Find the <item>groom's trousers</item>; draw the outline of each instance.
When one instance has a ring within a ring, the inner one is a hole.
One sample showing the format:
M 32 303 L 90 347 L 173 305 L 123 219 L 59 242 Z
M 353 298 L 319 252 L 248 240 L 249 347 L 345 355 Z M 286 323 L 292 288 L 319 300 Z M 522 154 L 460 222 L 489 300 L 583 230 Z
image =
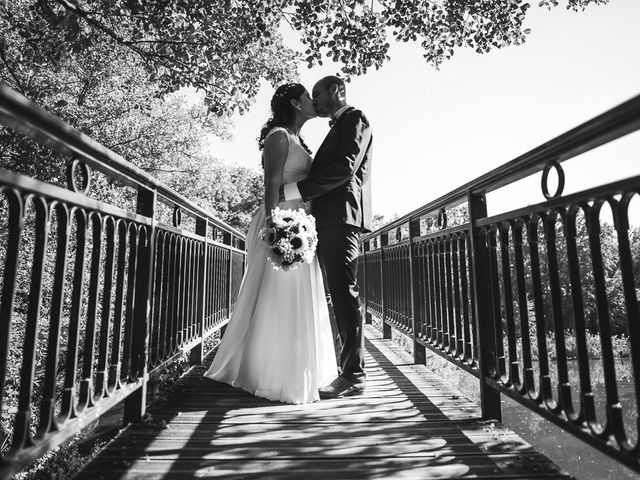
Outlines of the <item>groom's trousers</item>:
M 363 320 L 360 308 L 357 275 L 359 245 L 358 240 L 361 229 L 348 225 L 337 225 L 318 228 L 318 251 L 319 259 L 323 264 L 339 335 L 342 343 L 342 350 L 339 361 L 342 372 L 342 376 L 351 381 L 364 380 L 364 347 Z

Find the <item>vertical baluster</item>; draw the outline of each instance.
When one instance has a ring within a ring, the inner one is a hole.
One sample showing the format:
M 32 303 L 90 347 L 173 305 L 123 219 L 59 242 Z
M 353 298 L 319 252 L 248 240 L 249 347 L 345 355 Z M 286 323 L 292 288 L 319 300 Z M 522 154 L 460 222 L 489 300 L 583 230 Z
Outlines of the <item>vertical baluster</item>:
M 193 266 L 192 283 L 193 287 L 192 292 L 192 317 L 191 334 L 192 340 L 202 339 L 202 336 L 204 332 L 201 328 L 202 324 L 202 309 L 199 304 L 201 297 L 199 294 L 199 285 L 204 283 L 200 262 L 201 257 L 204 255 L 202 242 L 198 241 L 194 241 L 194 250 L 192 260 Z
M 445 268 L 446 300 L 447 312 L 445 330 L 445 351 L 450 354 L 453 354 L 455 349 L 455 331 L 454 322 L 453 299 L 453 283 L 452 260 L 452 236 L 448 235 L 444 238 L 445 250 Z
M 532 215 L 528 222 L 528 241 L 530 249 L 531 271 L 534 301 L 534 307 L 537 335 L 539 368 L 540 370 L 540 392 L 539 396 L 536 400 L 541 402 L 544 401 L 548 408 L 552 409 L 556 407 L 552 395 L 551 381 L 549 373 L 549 366 L 548 353 L 546 344 L 545 323 L 543 307 L 542 285 L 538 247 L 538 221 L 536 215 Z
M 582 208 L 577 206 L 569 209 L 565 216 L 565 231 L 567 250 L 568 267 L 570 280 L 577 348 L 579 365 L 581 412 L 575 422 L 586 422 L 594 433 L 600 429 L 597 423 L 595 407 L 595 399 L 591 387 L 588 349 L 586 339 L 586 327 L 580 268 L 576 238 L 578 233 L 576 222 L 576 216 Z M 585 205 L 585 214 L 589 207 Z
M 471 329 L 472 316 L 469 307 L 469 286 L 467 260 L 467 243 L 469 240 L 467 234 L 462 232 L 459 248 L 461 292 L 462 296 L 462 319 L 464 339 L 464 358 L 467 363 L 471 365 L 475 365 L 475 359 L 473 349 L 474 343 L 472 342 Z
M 391 328 L 388 322 L 389 317 L 388 312 L 389 303 L 388 294 L 388 289 L 390 285 L 387 282 L 387 277 L 386 273 L 388 269 L 388 264 L 386 261 L 387 253 L 384 247 L 388 245 L 388 235 L 386 232 L 381 234 L 380 239 L 380 264 L 381 280 L 380 284 L 381 290 L 381 301 L 383 336 L 384 339 L 391 339 Z
M 233 256 L 230 248 L 227 249 L 228 257 L 228 261 L 226 270 L 227 274 L 226 277 L 227 289 L 225 293 L 226 302 L 227 310 L 227 317 L 230 318 L 232 313 L 232 289 L 233 267 Z M 232 246 L 233 238 L 231 232 L 224 232 L 223 237 L 223 242 L 230 247 Z
M 134 310 L 135 321 L 132 327 L 132 345 L 131 354 L 133 379 L 140 382 L 140 387 L 126 398 L 124 406 L 123 422 L 141 422 L 146 410 L 147 376 L 147 356 L 149 344 L 149 336 L 150 306 L 153 293 L 153 262 L 156 230 L 154 226 L 157 199 L 155 191 L 139 187 L 137 201 L 137 213 L 151 219 L 151 224 L 140 226 L 137 246 L 135 287 L 136 291 Z
M 176 353 L 184 343 L 185 339 L 186 311 L 187 270 L 188 256 L 188 240 L 184 237 L 180 236 L 180 247 L 181 245 L 178 269 L 179 278 L 178 283 L 178 308 L 176 314 L 176 334 L 175 347 L 173 352 Z
M 523 382 L 521 393 L 527 392 L 530 398 L 534 399 L 536 395 L 531 351 L 528 304 L 525 279 L 525 272 L 523 250 L 523 238 L 522 231 L 524 223 L 523 219 L 517 218 L 513 225 L 514 251 L 518 304 L 521 333 L 522 350 L 523 372 Z
M 559 269 L 558 264 L 556 242 L 556 219 L 563 216 L 563 210 L 558 213 L 554 212 L 550 212 L 545 221 L 545 234 L 547 246 L 547 254 L 551 295 L 552 317 L 554 323 L 556 346 L 556 359 L 558 375 L 558 393 L 559 403 L 557 412 L 563 411 L 570 418 L 575 418 L 575 414 L 571 397 L 571 387 L 569 380 L 566 349 L 564 333 L 564 326 L 561 300 L 562 294 L 560 287 Z
M 35 371 L 36 353 L 41 305 L 42 287 L 44 268 L 44 262 L 49 231 L 48 212 L 48 207 L 45 200 L 40 197 L 31 197 L 35 212 L 35 242 L 28 303 L 27 320 L 24 336 L 23 359 L 20 378 L 20 390 L 18 400 L 18 409 L 14 422 L 13 443 L 12 448 L 14 452 L 34 444 L 29 429 L 31 414 L 31 399 L 33 392 L 33 383 Z
M 0 322 L 3 327 L 0 332 L 0 408 L 3 404 L 4 386 L 10 342 L 12 321 L 16 287 L 16 277 L 20 247 L 25 218 L 25 208 L 23 200 L 16 190 L 0 190 L 5 194 L 8 205 L 8 217 L 7 226 L 8 232 L 2 293 L 0 300 Z
M 195 233 L 203 238 L 198 251 L 197 260 L 198 277 L 196 281 L 197 289 L 195 300 L 196 304 L 195 321 L 197 322 L 196 333 L 200 341 L 190 352 L 190 365 L 198 365 L 202 364 L 204 352 L 204 337 L 206 330 L 206 306 L 207 300 L 206 296 L 208 287 L 208 271 L 207 267 L 208 253 L 206 238 L 208 227 L 208 222 L 206 218 L 197 218 L 196 221 Z
M 118 234 L 118 259 L 116 269 L 117 278 L 116 283 L 117 288 L 116 295 L 114 318 L 114 331 L 111 356 L 111 363 L 109 376 L 110 378 L 109 382 L 111 390 L 114 390 L 120 386 L 120 379 L 122 367 L 122 342 L 123 310 L 126 261 L 126 257 L 128 246 L 127 223 L 123 220 L 119 220 L 117 224 Z
M 132 368 L 133 364 L 132 351 L 134 312 L 136 289 L 138 246 L 139 239 L 138 232 L 138 225 L 132 223 L 128 225 L 129 248 L 128 259 L 126 303 L 123 330 L 123 346 L 122 357 L 121 380 L 124 384 L 133 381 L 133 377 Z
M 413 326 L 412 328 L 411 301 L 411 290 L 412 286 L 411 281 L 411 267 L 410 262 L 411 250 L 411 244 L 407 243 L 402 248 L 402 282 L 401 286 L 402 304 L 402 326 L 405 330 L 406 333 L 412 334 Z
M 213 321 L 217 324 L 218 320 L 218 314 L 217 316 L 219 297 L 218 293 L 220 286 L 218 275 L 218 268 L 219 254 L 217 246 L 214 244 L 210 246 L 212 255 L 211 256 L 210 274 L 211 278 L 209 283 L 210 287 L 211 312 Z
M 108 346 L 111 329 L 111 305 L 113 285 L 115 246 L 115 220 L 111 217 L 106 217 L 104 223 L 106 239 L 105 266 L 100 331 L 99 340 L 98 362 L 96 376 L 96 383 L 94 391 L 96 397 L 100 398 L 106 395 L 108 391 L 108 374 L 107 370 L 108 360 Z
M 490 387 L 486 382 L 485 378 L 494 376 L 494 363 L 497 357 L 494 315 L 491 289 L 491 275 L 490 254 L 486 236 L 483 232 L 484 228 L 477 226 L 478 220 L 487 216 L 486 198 L 484 194 L 469 194 L 468 202 L 469 206 L 471 241 L 471 262 L 472 300 L 474 304 L 476 325 L 475 330 L 479 354 L 481 407 L 483 418 L 493 418 L 500 421 L 502 416 L 499 391 Z
M 418 342 L 419 334 L 421 327 L 422 320 L 421 315 L 421 304 L 420 293 L 424 286 L 420 283 L 419 264 L 419 258 L 417 254 L 418 245 L 414 238 L 420 236 L 420 219 L 409 219 L 409 267 L 410 289 L 413 349 L 414 363 L 419 364 L 425 364 L 426 360 L 426 351 L 424 346 Z
M 369 285 L 371 280 L 369 277 L 369 257 L 367 254 L 370 248 L 370 242 L 365 240 L 362 244 L 362 255 L 363 283 L 361 287 L 362 297 L 363 299 L 362 308 L 365 324 L 371 324 L 372 322 L 371 314 L 369 311 Z
M 213 284 L 215 285 L 214 296 L 214 313 L 217 324 L 223 317 L 221 311 L 224 297 L 223 292 L 224 285 L 222 281 L 221 262 L 221 250 L 219 246 L 215 245 L 214 248 L 214 264 L 213 266 L 214 280 Z
M 522 387 L 520 379 L 516 339 L 516 335 L 515 318 L 513 304 L 513 296 L 511 272 L 511 261 L 509 253 L 509 234 L 510 224 L 504 221 L 499 227 L 501 258 L 502 281 L 504 292 L 504 309 L 506 316 L 507 337 L 509 357 L 509 380 L 514 387 L 519 391 Z
M 190 297 L 189 301 L 190 305 L 189 336 L 189 340 L 190 342 L 196 339 L 199 323 L 197 319 L 197 295 L 199 267 L 199 242 L 191 238 L 191 244 L 190 267 L 191 271 L 190 280 L 190 287 L 189 291 Z
M 436 250 L 436 241 L 432 239 L 433 240 L 428 240 L 428 271 L 427 284 L 429 295 L 427 308 L 429 312 L 427 327 L 427 340 L 434 346 L 437 342 L 437 306 L 436 293 L 437 289 L 436 274 L 436 261 L 437 257 Z
M 395 259 L 395 251 L 392 246 L 385 251 L 384 270 L 384 279 L 386 308 L 386 319 L 390 327 L 393 322 L 395 317 L 395 279 L 394 275 Z M 392 237 L 388 237 L 390 242 Z
M 395 233 L 396 241 L 394 251 L 393 249 L 394 259 L 392 264 L 393 270 L 392 282 L 393 293 L 392 297 L 393 303 L 393 319 L 397 329 L 402 327 L 402 278 L 403 274 L 402 269 L 402 247 L 398 244 L 399 232 L 399 226 Z
M 74 208 L 73 213 L 76 223 L 76 251 L 71 302 L 71 308 L 68 335 L 68 341 L 65 368 L 64 386 L 62 396 L 62 403 L 61 416 L 65 419 L 75 417 L 74 403 L 75 399 L 75 389 L 78 355 L 80 319 L 82 305 L 84 278 L 85 270 L 84 266 L 85 258 L 87 226 L 87 220 L 85 212 L 79 208 Z
M 453 299 L 454 303 L 452 308 L 454 316 L 455 326 L 455 343 L 452 347 L 457 358 L 463 361 L 464 357 L 464 339 L 462 327 L 461 308 L 460 276 L 459 255 L 459 248 L 460 238 L 459 234 L 452 234 L 451 241 L 452 275 L 453 273 Z
M 217 308 L 220 322 L 223 322 L 229 318 L 229 308 L 230 288 L 229 281 L 230 277 L 229 268 L 231 260 L 229 253 L 229 250 L 220 245 L 217 249 L 218 257 L 216 268 L 217 268 L 218 288 L 218 304 Z
M 182 301 L 180 330 L 180 341 L 179 348 L 181 348 L 188 342 L 189 322 L 189 316 L 190 312 L 189 305 L 190 270 L 191 239 L 183 237 L 184 247 L 182 269 L 182 284 L 181 295 Z
M 436 285 L 438 289 L 436 300 L 438 308 L 437 319 L 437 345 L 441 349 L 445 349 L 448 343 L 448 338 L 445 338 L 446 330 L 447 307 L 446 306 L 446 271 L 445 267 L 446 257 L 446 247 L 444 237 L 440 237 L 436 240 L 437 250 L 437 271 Z
M 165 248 L 164 247 L 166 236 L 165 232 L 161 230 L 157 230 L 155 252 L 154 285 L 151 321 L 150 346 L 149 353 L 149 368 L 152 368 L 159 364 L 160 338 L 160 321 L 163 308 L 163 277 L 165 274 L 165 265 L 163 261 Z
M 439 329 L 441 312 L 440 298 L 439 265 L 439 248 L 440 246 L 438 238 L 434 238 L 432 241 L 431 273 L 432 293 L 432 343 L 435 347 L 440 345 L 440 327 Z
M 390 273 L 388 281 L 390 288 L 390 294 L 389 298 L 390 302 L 390 317 L 392 325 L 398 325 L 399 316 L 398 314 L 401 308 L 399 304 L 400 297 L 399 293 L 400 273 L 400 249 L 396 243 L 391 251 L 389 267 L 390 265 Z
M 611 341 L 611 333 L 608 302 L 606 288 L 605 275 L 600 237 L 600 211 L 604 202 L 603 200 L 597 200 L 590 210 L 587 225 L 589 236 L 589 242 L 592 260 L 600 336 L 607 402 L 607 420 L 606 431 L 613 434 L 618 442 L 623 443 L 627 441 L 623 425 L 622 409 L 619 400 L 616 377 L 614 353 Z M 617 202 L 611 199 L 610 203 L 614 205 L 613 211 Z
M 213 246 L 209 245 L 208 238 L 205 242 L 206 258 L 206 269 L 205 271 L 206 275 L 204 295 L 205 305 L 205 313 L 204 311 L 206 329 L 213 327 L 213 314 L 214 310 L 213 306 L 214 298 L 214 288 L 215 286 L 213 281 L 214 263 L 214 251 Z
M 395 254 L 395 260 L 394 264 L 395 268 L 395 275 L 393 283 L 395 290 L 394 294 L 395 300 L 395 307 L 394 311 L 395 315 L 395 323 L 398 329 L 403 329 L 403 311 L 404 313 L 403 300 L 404 295 L 403 286 L 404 277 L 403 264 L 403 252 L 404 248 L 400 245 L 396 245 Z
M 82 376 L 80 383 L 78 405 L 78 412 L 93 405 L 92 391 L 93 389 L 92 385 L 93 367 L 95 352 L 95 339 L 97 315 L 98 295 L 99 282 L 102 251 L 102 219 L 98 213 L 93 213 L 89 216 L 92 223 L 93 238 L 90 271 L 90 276 L 87 315 L 84 340 L 82 370 Z
M 163 294 L 163 306 L 161 314 L 159 329 L 160 329 L 159 360 L 163 361 L 170 355 L 171 343 L 171 334 L 172 314 L 174 306 L 174 284 L 173 280 L 174 276 L 174 257 L 176 242 L 176 235 L 172 233 L 166 233 L 167 237 L 165 241 L 164 263 Z
M 499 376 L 503 382 L 506 382 L 506 361 L 504 353 L 504 349 L 503 332 L 501 303 L 499 281 L 499 272 L 497 264 L 497 248 L 496 229 L 493 225 L 487 232 L 489 244 L 490 270 L 491 291 L 493 304 L 493 311 L 494 313 L 493 320 L 495 324 L 496 348 L 497 361 L 496 364 Z
M 413 312 L 413 298 L 411 293 L 412 287 L 412 265 L 411 256 L 413 255 L 411 243 L 407 243 L 403 248 L 404 254 L 404 261 L 403 259 L 404 267 L 403 269 L 404 273 L 404 286 L 403 291 L 404 295 L 403 320 L 405 328 L 414 337 Z
M 424 340 L 426 337 L 426 327 L 428 319 L 428 291 L 427 293 L 428 283 L 426 273 L 426 243 L 424 240 L 416 244 L 417 250 L 415 259 L 418 267 L 418 283 L 420 287 L 419 291 L 417 293 L 419 304 L 418 316 L 419 320 L 419 330 L 416 334 L 420 339 Z
M 49 332 L 47 344 L 47 352 L 38 433 L 38 437 L 42 437 L 48 432 L 57 430 L 55 419 L 56 391 L 56 379 L 60 345 L 61 319 L 63 311 L 65 291 L 65 282 L 68 246 L 71 233 L 71 228 L 68 208 L 63 203 L 56 203 L 50 207 L 56 211 L 57 227 L 56 258 L 50 312 Z M 2 391 L 0 388 L 0 396 Z
M 191 340 L 192 310 L 192 303 L 191 299 L 193 290 L 193 277 L 192 279 L 193 271 L 193 255 L 194 243 L 192 239 L 186 239 L 185 268 L 184 296 L 185 300 L 184 302 L 183 345 Z
M 181 264 L 182 250 L 183 244 L 182 239 L 179 235 L 175 235 L 175 246 L 172 255 L 172 266 L 171 307 L 168 334 L 168 355 L 172 355 L 176 353 L 178 341 L 180 306 L 180 292 Z

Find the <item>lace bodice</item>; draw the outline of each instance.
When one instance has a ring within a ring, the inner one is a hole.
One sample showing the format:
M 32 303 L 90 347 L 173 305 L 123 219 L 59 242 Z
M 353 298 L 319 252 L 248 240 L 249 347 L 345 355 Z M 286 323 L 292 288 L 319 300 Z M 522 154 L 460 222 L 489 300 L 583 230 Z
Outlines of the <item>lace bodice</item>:
M 286 129 L 282 127 L 275 127 L 270 130 L 265 139 L 274 133 L 278 131 L 284 132 L 287 136 L 289 144 L 288 153 L 283 172 L 283 183 L 297 182 L 308 177 L 311 170 L 312 157 L 304 148 L 300 143 L 298 137 L 292 134 Z

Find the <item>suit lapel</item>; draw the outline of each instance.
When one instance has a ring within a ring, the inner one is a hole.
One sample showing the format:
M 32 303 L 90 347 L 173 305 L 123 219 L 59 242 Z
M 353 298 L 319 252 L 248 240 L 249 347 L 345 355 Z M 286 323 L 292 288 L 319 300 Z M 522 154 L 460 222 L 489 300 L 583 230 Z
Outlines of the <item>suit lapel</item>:
M 335 130 L 339 128 L 341 123 L 345 117 L 350 111 L 354 110 L 354 107 L 348 107 L 336 121 L 329 131 L 327 135 L 318 149 L 314 158 L 314 162 L 312 164 L 312 171 L 314 167 L 318 168 L 318 166 L 326 159 L 323 157 L 330 158 L 332 157 L 329 155 L 323 156 L 324 151 L 328 148 L 330 149 L 331 145 L 329 144 L 329 140 L 339 132 Z

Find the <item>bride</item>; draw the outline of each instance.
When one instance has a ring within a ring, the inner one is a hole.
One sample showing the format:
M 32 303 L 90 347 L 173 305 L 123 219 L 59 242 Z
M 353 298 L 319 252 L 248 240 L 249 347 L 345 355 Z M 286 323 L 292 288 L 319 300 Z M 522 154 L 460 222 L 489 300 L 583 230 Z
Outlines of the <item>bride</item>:
M 337 375 L 337 365 L 320 266 L 316 257 L 311 264 L 302 263 L 295 270 L 285 271 L 273 269 L 267 258 L 267 244 L 258 237 L 274 207 L 310 210 L 310 205 L 299 200 L 278 203 L 280 185 L 301 180 L 309 176 L 312 159 L 310 151 L 298 134 L 306 121 L 317 116 L 313 103 L 306 89 L 301 84 L 293 83 L 279 86 L 271 101 L 272 116 L 260 133 L 259 147 L 263 152 L 265 194 L 264 205 L 254 217 L 247 233 L 247 267 L 236 305 L 213 362 L 205 376 L 243 389 L 257 396 L 287 403 L 304 403 L 319 400 L 318 388 L 329 383 Z

